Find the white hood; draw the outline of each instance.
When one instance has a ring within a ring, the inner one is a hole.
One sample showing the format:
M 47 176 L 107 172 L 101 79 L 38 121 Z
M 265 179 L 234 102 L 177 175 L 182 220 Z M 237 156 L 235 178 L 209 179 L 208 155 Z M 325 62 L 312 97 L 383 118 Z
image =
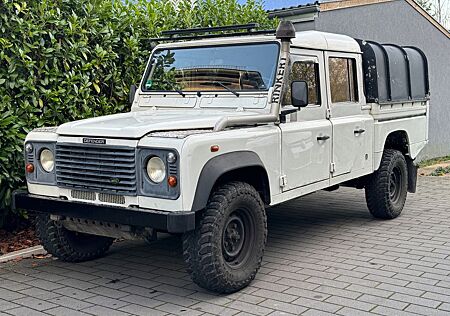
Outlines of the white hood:
M 223 117 L 250 115 L 255 115 L 259 113 L 255 112 L 248 112 L 199 110 L 189 109 L 179 110 L 157 109 L 158 110 L 137 111 L 94 118 L 81 120 L 73 122 L 66 123 L 58 127 L 57 132 L 60 135 L 69 135 L 118 138 L 130 138 L 135 139 L 140 138 L 153 131 L 163 131 L 192 129 L 213 128 L 216 122 Z

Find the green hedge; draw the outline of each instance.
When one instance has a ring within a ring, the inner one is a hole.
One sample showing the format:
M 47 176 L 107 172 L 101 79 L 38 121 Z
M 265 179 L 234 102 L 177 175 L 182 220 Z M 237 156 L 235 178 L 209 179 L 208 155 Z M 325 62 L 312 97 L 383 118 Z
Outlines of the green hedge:
M 172 4 L 178 1 L 156 0 L 143 1 L 99 0 L 32 0 L 20 1 L 2 0 L 0 6 L 0 221 L 10 208 L 12 191 L 24 185 L 23 155 L 22 151 L 24 136 L 35 127 L 54 126 L 68 121 L 126 111 L 129 85 L 139 81 L 149 55 L 149 45 L 145 39 L 156 36 L 163 30 L 178 28 L 225 25 L 242 23 L 257 22 L 264 28 L 273 27 L 275 22 L 269 20 L 259 1 L 248 1 L 245 5 L 238 4 L 236 0 L 213 0 L 179 1 L 178 8 Z

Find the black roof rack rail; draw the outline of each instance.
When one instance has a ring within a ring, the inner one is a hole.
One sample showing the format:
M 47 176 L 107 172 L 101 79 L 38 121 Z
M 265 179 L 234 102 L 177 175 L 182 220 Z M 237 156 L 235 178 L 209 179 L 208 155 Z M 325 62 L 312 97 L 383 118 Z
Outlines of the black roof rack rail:
M 169 37 L 176 35 L 189 34 L 199 33 L 214 32 L 233 31 L 242 30 L 247 30 L 247 32 L 250 32 L 255 29 L 259 27 L 259 24 L 255 23 L 250 23 L 248 24 L 233 25 L 214 27 L 206 27 L 194 28 L 174 30 L 163 31 L 161 34 L 164 36 Z
M 189 40 L 201 39 L 214 38 L 226 37 L 239 36 L 254 35 L 271 34 L 275 34 L 276 30 L 272 29 L 268 30 L 256 30 L 260 25 L 256 23 L 249 23 L 251 24 L 230 25 L 226 26 L 214 27 L 209 27 L 195 28 L 174 30 L 164 31 L 160 33 L 164 37 L 154 38 L 145 39 L 151 42 L 155 42 Z M 210 34 L 213 32 L 225 32 L 227 31 L 235 31 L 233 32 L 226 33 L 222 33 Z M 245 30 L 245 33 L 240 31 Z M 184 36 L 177 36 L 182 35 Z

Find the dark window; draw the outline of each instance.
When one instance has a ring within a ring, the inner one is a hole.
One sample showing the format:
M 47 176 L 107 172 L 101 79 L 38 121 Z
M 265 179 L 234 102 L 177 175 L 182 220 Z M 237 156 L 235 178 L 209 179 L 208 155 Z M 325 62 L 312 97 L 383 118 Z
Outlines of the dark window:
M 303 61 L 297 61 L 292 64 L 291 72 L 288 79 L 286 92 L 283 101 L 283 105 L 287 105 L 291 104 L 291 85 L 292 81 L 306 81 L 308 85 L 308 90 L 309 104 L 315 105 L 319 105 L 320 103 L 319 70 L 319 65 L 318 63 Z
M 158 50 L 153 54 L 150 67 L 143 86 L 144 91 L 172 91 L 176 90 L 193 91 L 219 91 L 226 90 L 225 86 L 233 90 L 264 91 L 268 90 L 274 83 L 279 51 L 279 45 L 275 43 L 264 43 L 260 44 L 254 44 L 219 46 L 164 49 Z
M 331 93 L 331 99 L 332 103 L 347 102 L 358 102 L 358 95 L 356 73 L 356 63 L 354 59 L 344 58 L 334 58 L 329 58 L 329 66 Z

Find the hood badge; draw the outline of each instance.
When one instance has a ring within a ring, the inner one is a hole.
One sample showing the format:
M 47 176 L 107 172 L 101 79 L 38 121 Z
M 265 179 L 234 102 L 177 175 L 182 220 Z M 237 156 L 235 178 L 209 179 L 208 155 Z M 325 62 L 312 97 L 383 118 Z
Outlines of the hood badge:
M 88 138 L 83 138 L 83 143 L 86 144 L 106 144 L 106 139 L 102 139 Z
M 112 184 L 119 184 L 120 183 L 120 179 L 118 178 L 111 178 L 110 181 Z

